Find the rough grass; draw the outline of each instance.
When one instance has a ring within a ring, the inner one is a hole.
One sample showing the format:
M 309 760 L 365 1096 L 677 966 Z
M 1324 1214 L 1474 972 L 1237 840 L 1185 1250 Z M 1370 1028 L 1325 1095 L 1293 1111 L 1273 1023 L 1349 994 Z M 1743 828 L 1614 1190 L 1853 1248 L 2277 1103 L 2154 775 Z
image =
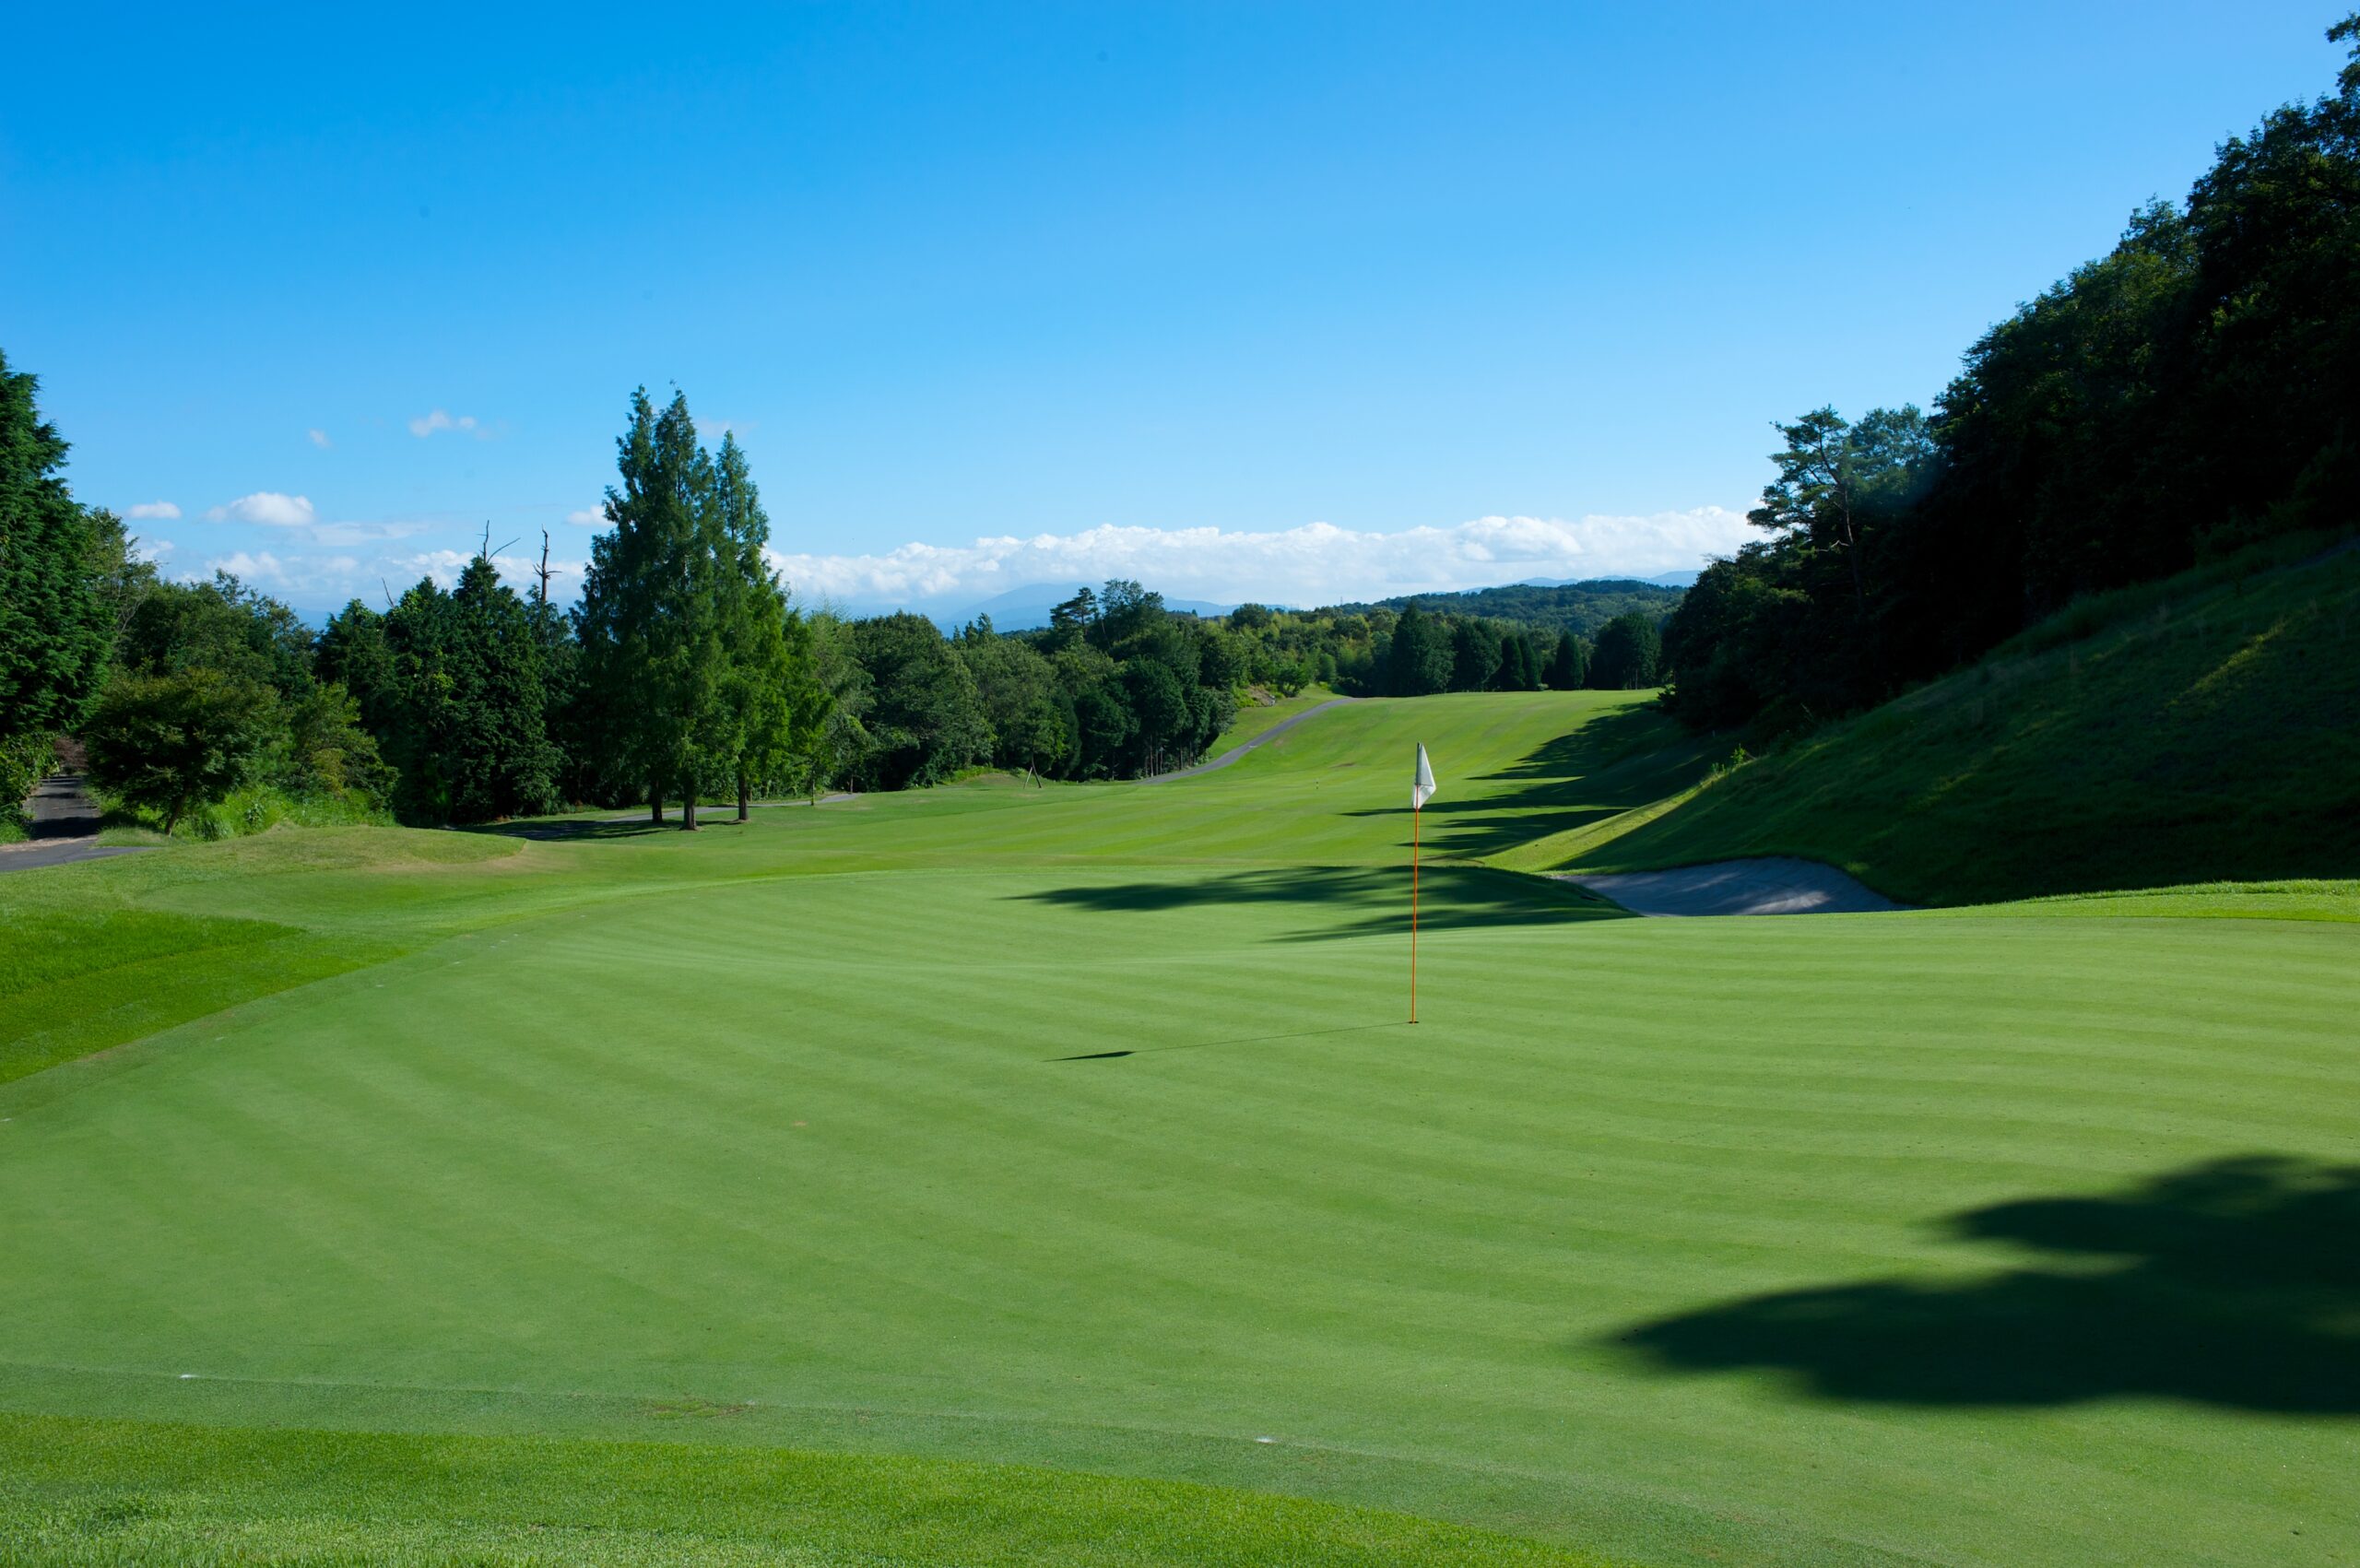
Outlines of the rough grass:
M 1642 922 L 1493 862 L 1677 795 L 1704 759 L 1630 698 L 1543 692 L 1339 707 L 1222 772 L 1162 786 L 971 787 L 774 810 L 694 834 L 584 821 L 478 834 L 294 830 L 0 878 L 15 998 L 154 962 L 178 996 L 220 954 L 312 941 L 354 964 L 157 1032 L 117 1019 L 118 1048 L 0 1086 L 0 1410 L 143 1427 L 29 1429 L 17 1451 L 61 1454 L 10 1529 L 134 1515 L 116 1558 L 502 1561 L 554 1531 L 551 1560 L 677 1561 L 806 1544 L 770 1536 L 758 1488 L 727 1539 L 629 1537 L 608 1503 L 820 1451 L 1066 1471 L 1041 1480 L 960 1480 L 921 1543 L 948 1562 L 1064 1550 L 1197 1550 L 1088 1474 L 1396 1510 L 1637 1563 L 2271 1563 L 2353 1553 L 2354 1279 L 2360 1233 L 2359 925 L 2348 886 L 2212 889 L 1981 911 L 1777 921 Z M 1434 753 L 1419 1027 L 1403 1024 L 1408 760 L 1421 738 Z M 891 1480 L 821 1486 L 814 1537 L 844 1561 L 901 1561 Z M 1230 1561 L 1304 1560 L 1293 1528 L 1224 1492 Z M 107 1541 L 20 1535 L 41 1550 L 106 1562 Z M 1442 1549 L 1379 1535 L 1378 1560 L 1420 1561 Z M 412 1486 L 403 1467 L 449 1465 L 471 1480 Z M 383 1451 L 306 1433 L 395 1433 Z
M 2073 607 L 1972 668 L 1803 740 L 1612 835 L 1552 845 L 1552 864 L 1605 872 L 1776 853 L 1824 860 L 1909 902 L 1960 904 L 2082 891 L 2209 882 L 2360 877 L 2360 552 L 2267 568 L 2233 562 Z

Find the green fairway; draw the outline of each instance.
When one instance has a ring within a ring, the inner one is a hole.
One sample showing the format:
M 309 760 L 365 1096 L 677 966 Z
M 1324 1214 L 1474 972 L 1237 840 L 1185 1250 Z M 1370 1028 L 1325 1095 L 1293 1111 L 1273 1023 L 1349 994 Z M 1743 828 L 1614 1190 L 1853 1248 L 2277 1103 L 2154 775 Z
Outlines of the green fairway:
M 1638 921 L 1562 884 L 1488 865 L 1676 793 L 1705 754 L 1622 693 L 1533 693 L 1361 702 L 1323 713 L 1225 771 L 1162 785 L 973 786 L 762 811 L 695 835 L 594 823 L 560 839 L 313 829 L 0 878 L 0 1407 L 38 1417 L 0 1428 L 0 1550 L 70 1562 L 195 1559 L 207 1531 L 331 1556 L 357 1516 L 416 1561 L 600 1560 L 516 1533 L 533 1523 L 592 1530 L 612 1562 L 1568 1562 L 1414 1521 L 1160 1486 L 1181 1481 L 1425 1516 L 1633 1563 L 2330 1563 L 2359 1555 L 2360 1244 L 2360 926 L 2348 886 L 2261 895 L 2283 919 L 2239 920 L 2234 892 L 1808 920 Z M 1417 1027 L 1405 1024 L 1410 748 L 1422 739 L 1437 765 Z M 644 1487 L 716 1500 L 709 1513 L 630 1503 Z M 1041 1469 L 906 1468 L 914 1457 Z M 318 1430 L 407 1433 L 371 1447 Z

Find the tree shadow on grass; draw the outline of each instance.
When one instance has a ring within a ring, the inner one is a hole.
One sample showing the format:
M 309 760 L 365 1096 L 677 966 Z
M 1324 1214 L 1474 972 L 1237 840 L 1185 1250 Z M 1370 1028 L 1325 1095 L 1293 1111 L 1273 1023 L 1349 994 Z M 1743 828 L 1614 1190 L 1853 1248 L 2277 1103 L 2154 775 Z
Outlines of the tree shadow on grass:
M 1211 906 L 1288 905 L 1329 917 L 1316 926 L 1281 934 L 1279 941 L 1321 941 L 1376 935 L 1407 934 L 1410 929 L 1410 878 L 1407 868 L 1309 867 L 1243 871 L 1221 876 L 1117 883 L 1092 883 L 1012 895 L 1029 902 L 1102 914 L 1153 914 Z M 1476 867 L 1429 865 L 1421 874 L 1419 930 L 1422 931 L 1540 925 L 1628 917 L 1620 908 L 1572 886 Z
M 1448 784 L 1424 808 L 1426 842 L 1438 853 L 1478 858 L 1545 836 L 1599 821 L 1676 793 L 1700 778 L 1714 743 L 1691 737 L 1652 708 L 1635 706 L 1598 714 L 1566 734 L 1554 737 L 1506 768 L 1467 782 L 1504 785 L 1487 793 L 1454 796 Z M 1407 804 L 1351 813 L 1361 817 L 1401 817 L 1408 843 Z
M 2164 1397 L 2235 1409 L 2312 1414 L 2360 1414 L 2360 1168 L 2257 1154 L 2165 1172 L 2118 1196 L 2032 1198 L 1966 1211 L 1943 1223 L 1960 1241 L 2010 1244 L 2058 1255 L 2052 1267 L 2026 1267 L 1968 1280 L 1879 1279 L 1751 1298 L 1638 1326 L 1612 1341 L 1662 1371 L 1788 1368 L 1820 1397 L 1929 1406 L 2030 1407 L 2126 1397 Z
M 642 819 L 572 819 L 516 821 L 475 825 L 460 830 L 488 835 L 539 841 L 598 841 L 631 838 L 680 830 L 677 820 L 656 823 Z

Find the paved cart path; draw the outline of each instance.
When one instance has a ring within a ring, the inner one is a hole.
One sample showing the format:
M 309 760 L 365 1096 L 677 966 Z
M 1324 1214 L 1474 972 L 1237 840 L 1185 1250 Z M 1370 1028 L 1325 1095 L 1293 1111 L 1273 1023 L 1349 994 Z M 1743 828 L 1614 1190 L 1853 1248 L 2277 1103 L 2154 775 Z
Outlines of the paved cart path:
M 1260 735 L 1209 760 L 1186 769 L 1150 776 L 1138 781 L 1142 784 L 1157 784 L 1192 777 L 1228 767 L 1252 751 L 1279 738 L 1302 723 L 1328 710 L 1357 701 L 1348 697 L 1338 697 L 1317 704 L 1276 725 Z
M 138 852 L 139 846 L 111 846 L 99 844 L 100 811 L 79 773 L 61 773 L 43 778 L 25 805 L 31 822 L 31 837 L 22 844 L 0 845 L 0 872 L 27 869 Z

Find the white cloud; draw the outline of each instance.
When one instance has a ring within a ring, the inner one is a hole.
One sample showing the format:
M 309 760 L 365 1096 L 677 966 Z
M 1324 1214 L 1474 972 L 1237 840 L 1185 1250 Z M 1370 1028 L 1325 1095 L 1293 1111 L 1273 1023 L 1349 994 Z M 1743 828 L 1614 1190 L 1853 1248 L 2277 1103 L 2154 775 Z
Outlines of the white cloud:
M 404 521 L 372 522 L 344 521 L 323 523 L 306 527 L 299 536 L 309 542 L 332 547 L 348 547 L 367 543 L 400 539 L 431 530 L 439 525 L 433 523 Z
M 453 587 L 474 555 L 474 550 L 442 548 L 397 558 L 387 558 L 379 563 L 399 581 L 414 582 L 419 577 L 430 577 L 445 589 Z M 534 584 L 538 560 L 502 553 L 491 557 L 503 583 L 522 594 Z M 569 594 L 587 569 L 584 561 L 550 560 L 551 598 L 560 599 Z
M 162 539 L 141 539 L 135 542 L 133 552 L 135 558 L 154 564 L 160 564 L 177 548 L 173 541 Z
M 607 526 L 608 521 L 603 507 L 569 511 L 563 520 L 570 525 L 595 528 Z
M 1641 576 L 1692 569 L 1756 536 L 1737 510 L 1705 507 L 1642 516 L 1588 515 L 1574 519 L 1487 516 L 1447 525 L 1368 533 L 1318 522 L 1275 531 L 1103 526 L 1072 533 L 985 537 L 957 547 L 917 543 L 865 554 L 772 554 L 795 592 L 865 610 L 902 605 L 950 614 L 1010 589 L 1045 584 L 1062 587 L 1128 576 L 1173 597 L 1306 606 L 1496 585 L 1534 578 Z M 340 602 L 357 594 L 377 602 L 381 578 L 395 592 L 425 576 L 451 587 L 471 557 L 480 525 L 460 520 L 357 522 L 320 521 L 307 498 L 260 491 L 206 514 L 271 525 L 266 549 L 254 541 L 204 566 L 231 572 L 308 609 Z M 538 537 L 530 551 L 496 557 L 503 580 L 522 594 L 532 587 Z M 561 601 L 578 594 L 585 561 L 552 560 L 551 594 Z M 603 514 L 585 509 L 563 514 L 568 522 L 598 527 Z
M 1306 606 L 1498 585 L 1532 578 L 1643 577 L 1695 568 L 1755 535 L 1740 512 L 1709 506 L 1643 516 L 1588 515 L 1576 519 L 1488 516 L 1445 527 L 1421 526 L 1391 533 L 1357 532 L 1322 522 L 1274 532 L 1106 525 L 1073 534 L 981 538 L 963 548 L 912 543 L 880 555 L 772 554 L 772 561 L 797 593 L 857 606 L 977 599 L 1035 584 L 1095 583 L 1112 577 L 1133 578 L 1169 595 L 1225 601 L 1251 600 Z
M 206 573 L 226 572 L 244 581 L 284 587 L 289 579 L 287 562 L 271 551 L 251 552 L 241 550 L 225 557 L 210 559 L 206 563 Z
M 125 509 L 123 514 L 127 520 L 139 521 L 177 520 L 182 516 L 181 509 L 174 503 L 166 500 L 135 504 Z
M 324 430 L 318 428 L 312 428 L 307 430 L 307 438 L 315 447 L 324 450 L 332 446 L 332 441 Z
M 357 580 L 362 563 L 355 557 L 282 556 L 276 552 L 238 550 L 227 556 L 206 560 L 202 573 L 188 573 L 183 580 L 198 580 L 224 571 L 247 584 L 301 600 L 345 595 Z
M 229 521 L 275 526 L 307 526 L 315 521 L 314 509 L 307 497 L 264 491 L 250 494 L 225 504 L 209 509 L 206 515 L 212 522 Z
M 454 417 L 442 408 L 437 407 L 425 416 L 411 419 L 407 423 L 410 433 L 422 440 L 439 431 L 454 430 L 476 434 L 479 437 L 484 434 L 477 419 L 471 415 Z

